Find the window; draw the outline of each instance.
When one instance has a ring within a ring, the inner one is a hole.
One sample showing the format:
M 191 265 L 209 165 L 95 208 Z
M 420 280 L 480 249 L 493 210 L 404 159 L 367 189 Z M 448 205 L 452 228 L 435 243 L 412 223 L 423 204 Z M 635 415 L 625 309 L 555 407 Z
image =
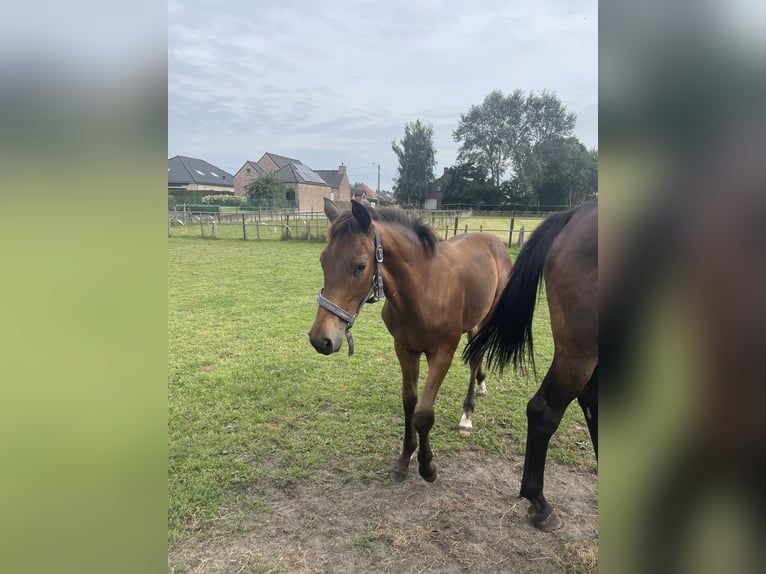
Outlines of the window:
M 250 168 L 246 168 L 246 174 L 249 175 L 251 174 L 251 170 Z

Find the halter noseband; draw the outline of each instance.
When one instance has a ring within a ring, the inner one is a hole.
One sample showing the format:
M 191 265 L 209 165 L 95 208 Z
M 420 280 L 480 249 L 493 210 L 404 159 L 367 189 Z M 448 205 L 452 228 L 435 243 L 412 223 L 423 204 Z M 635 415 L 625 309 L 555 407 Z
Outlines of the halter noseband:
M 334 314 L 347 323 L 345 334 L 347 341 L 349 350 L 348 355 L 353 355 L 354 349 L 353 337 L 350 330 L 353 325 L 355 320 L 365 303 L 374 303 L 384 296 L 383 282 L 381 270 L 381 264 L 383 261 L 383 250 L 380 241 L 379 232 L 377 226 L 374 228 L 375 248 L 375 255 L 374 272 L 372 280 L 372 284 L 370 288 L 353 315 L 349 313 L 323 296 L 323 288 L 317 293 L 317 303 L 322 307 Z

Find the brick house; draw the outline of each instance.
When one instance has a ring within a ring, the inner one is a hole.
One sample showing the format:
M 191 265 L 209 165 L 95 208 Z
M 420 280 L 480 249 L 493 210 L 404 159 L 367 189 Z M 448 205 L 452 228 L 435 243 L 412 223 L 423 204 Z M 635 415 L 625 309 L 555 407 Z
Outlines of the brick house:
M 321 211 L 323 204 L 323 198 L 348 201 L 352 195 L 345 165 L 340 165 L 337 170 L 313 170 L 297 159 L 267 152 L 256 162 L 247 160 L 234 176 L 234 194 L 244 196 L 248 185 L 264 174 L 275 174 L 289 189 L 287 198 L 296 209 L 303 211 Z
M 331 188 L 331 200 L 349 201 L 351 197 L 351 187 L 347 175 L 346 165 L 340 165 L 337 170 L 314 170 Z
M 175 156 L 168 159 L 168 195 L 173 195 L 178 203 L 200 203 L 202 198 L 207 195 L 226 194 L 234 194 L 234 176 L 212 164 L 201 159 L 182 156 Z
M 332 189 L 318 174 L 302 163 L 289 163 L 274 173 L 288 188 L 287 198 L 298 211 L 321 211 L 323 207 L 323 198 L 332 198 Z
M 238 196 L 244 196 L 246 187 L 258 177 L 267 173 L 265 169 L 256 162 L 252 161 L 246 161 L 244 165 L 238 170 L 234 176 L 234 194 Z

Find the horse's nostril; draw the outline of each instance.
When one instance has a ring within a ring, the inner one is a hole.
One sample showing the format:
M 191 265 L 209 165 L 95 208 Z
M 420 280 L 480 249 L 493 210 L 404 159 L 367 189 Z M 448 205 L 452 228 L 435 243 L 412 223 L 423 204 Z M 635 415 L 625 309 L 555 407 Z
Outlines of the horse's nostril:
M 325 338 L 323 342 L 324 350 L 325 354 L 331 354 L 333 350 L 333 346 L 332 342 L 329 338 Z

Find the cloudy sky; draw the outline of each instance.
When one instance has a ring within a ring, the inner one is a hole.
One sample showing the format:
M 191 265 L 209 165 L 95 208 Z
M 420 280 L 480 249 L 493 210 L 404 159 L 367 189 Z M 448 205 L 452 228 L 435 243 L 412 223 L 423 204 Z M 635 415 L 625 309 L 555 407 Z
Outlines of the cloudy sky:
M 343 163 L 348 167 L 349 179 L 377 186 L 377 166 L 381 164 L 381 188 L 390 189 L 398 165 L 390 144 L 403 136 L 405 123 L 417 119 L 433 125 L 437 176 L 454 163 L 458 147 L 451 137 L 460 117 L 493 90 L 553 91 L 578 118 L 575 134 L 587 147 L 597 147 L 597 2 L 593 0 L 483 0 L 469 3 L 438 0 L 331 0 L 321 1 L 169 0 L 168 39 L 168 156 L 181 155 L 202 158 L 234 174 L 246 160 L 258 160 L 265 151 L 297 158 L 314 169 L 331 169 Z

